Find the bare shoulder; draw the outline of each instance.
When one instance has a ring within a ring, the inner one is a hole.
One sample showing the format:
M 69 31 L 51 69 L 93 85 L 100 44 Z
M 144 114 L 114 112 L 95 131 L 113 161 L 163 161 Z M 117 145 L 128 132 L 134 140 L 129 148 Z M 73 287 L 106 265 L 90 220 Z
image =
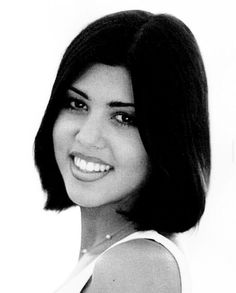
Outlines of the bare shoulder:
M 118 245 L 106 252 L 96 263 L 91 282 L 88 292 L 104 292 L 122 293 L 126 292 L 139 293 L 147 291 L 151 293 L 153 292 L 166 293 L 181 293 L 181 286 L 180 275 L 178 265 L 173 255 L 164 247 L 162 245 L 150 240 L 144 239 L 136 239 Z

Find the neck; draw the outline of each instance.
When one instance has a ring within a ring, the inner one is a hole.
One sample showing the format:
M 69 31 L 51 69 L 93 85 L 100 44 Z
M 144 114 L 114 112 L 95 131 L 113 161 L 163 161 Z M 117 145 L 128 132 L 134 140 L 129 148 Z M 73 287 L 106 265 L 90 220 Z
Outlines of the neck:
M 82 250 L 85 249 L 95 255 L 100 253 L 111 245 L 119 240 L 124 237 L 135 231 L 133 225 L 127 221 L 120 215 L 116 211 L 114 207 L 108 206 L 101 206 L 103 207 L 91 208 L 87 208 L 81 207 L 81 249 L 80 256 L 82 256 Z M 106 235 L 112 235 L 111 239 L 106 240 Z

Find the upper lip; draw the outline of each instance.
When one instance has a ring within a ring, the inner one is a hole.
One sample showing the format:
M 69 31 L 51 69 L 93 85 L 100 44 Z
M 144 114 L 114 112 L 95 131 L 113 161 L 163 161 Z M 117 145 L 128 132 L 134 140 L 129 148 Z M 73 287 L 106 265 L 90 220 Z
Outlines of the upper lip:
M 111 168 L 112 166 L 110 164 L 104 161 L 99 158 L 91 156 L 88 156 L 76 151 L 72 151 L 70 154 L 71 157 L 79 157 L 79 158 L 84 160 L 90 162 L 106 165 L 110 166 Z

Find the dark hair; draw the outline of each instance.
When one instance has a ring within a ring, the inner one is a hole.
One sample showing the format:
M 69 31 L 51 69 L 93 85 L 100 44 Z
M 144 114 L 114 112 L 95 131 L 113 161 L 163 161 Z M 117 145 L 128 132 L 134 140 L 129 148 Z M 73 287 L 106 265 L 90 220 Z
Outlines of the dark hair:
M 196 40 L 187 26 L 177 18 L 164 14 L 155 15 L 148 12 L 135 10 L 120 12 L 106 16 L 88 25 L 72 42 L 67 49 L 62 59 L 53 87 L 50 99 L 35 140 L 35 162 L 40 174 L 42 186 L 47 193 L 46 209 L 59 211 L 75 205 L 69 198 L 66 192 L 63 180 L 55 160 L 52 136 L 52 130 L 56 119 L 62 107 L 64 94 L 73 80 L 79 76 L 92 64 L 99 63 L 124 66 L 129 72 L 131 77 L 136 108 L 137 123 L 143 143 L 151 161 L 152 171 L 147 183 L 142 189 L 132 208 L 128 212 L 118 211 L 134 222 L 139 230 L 153 229 L 161 233 L 170 233 L 186 231 L 197 224 L 203 213 L 210 172 L 210 148 L 207 91 L 207 82 L 203 63 Z

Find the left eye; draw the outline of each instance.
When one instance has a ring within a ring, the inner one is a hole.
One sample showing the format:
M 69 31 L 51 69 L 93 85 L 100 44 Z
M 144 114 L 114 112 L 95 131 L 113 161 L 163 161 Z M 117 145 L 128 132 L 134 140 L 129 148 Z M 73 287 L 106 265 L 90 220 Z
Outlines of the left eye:
M 122 125 L 126 125 L 128 126 L 133 125 L 135 124 L 135 120 L 133 116 L 129 114 L 125 113 L 119 113 L 115 115 L 115 118 L 118 122 L 119 123 Z

